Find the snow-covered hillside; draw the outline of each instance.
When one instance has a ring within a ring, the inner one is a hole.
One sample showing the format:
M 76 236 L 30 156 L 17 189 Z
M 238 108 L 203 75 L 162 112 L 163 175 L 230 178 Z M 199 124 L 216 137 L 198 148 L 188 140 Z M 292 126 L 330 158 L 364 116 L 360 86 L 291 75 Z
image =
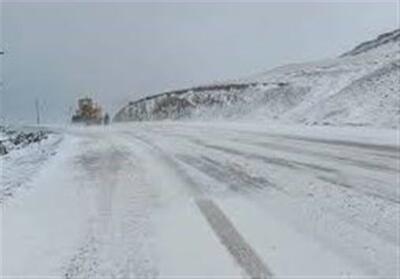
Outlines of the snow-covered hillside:
M 400 29 L 396 29 L 396 30 L 379 35 L 376 39 L 372 40 L 362 43 L 349 52 L 348 52 L 342 55 L 345 56 L 352 56 L 369 51 L 369 50 L 374 49 L 383 45 L 395 42 L 398 42 L 400 39 Z
M 288 65 L 276 68 L 265 73 L 244 79 L 211 85 L 167 92 L 141 99 L 130 103 L 119 111 L 114 117 L 114 121 L 133 121 L 175 119 L 239 119 L 278 120 L 285 123 L 302 123 L 307 124 L 372 126 L 394 128 L 399 127 L 400 105 L 399 89 L 400 73 L 400 29 L 380 35 L 376 39 L 361 44 L 352 50 L 337 58 L 317 62 Z

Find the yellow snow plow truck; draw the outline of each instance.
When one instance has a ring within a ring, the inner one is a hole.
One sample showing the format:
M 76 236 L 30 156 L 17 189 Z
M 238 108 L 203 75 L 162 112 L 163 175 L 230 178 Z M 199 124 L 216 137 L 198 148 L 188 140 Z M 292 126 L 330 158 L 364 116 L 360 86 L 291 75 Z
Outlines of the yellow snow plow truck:
M 80 123 L 88 125 L 98 125 L 102 124 L 103 120 L 102 111 L 101 107 L 90 98 L 82 98 L 78 100 L 78 108 L 75 112 L 75 113 L 72 117 L 72 123 Z

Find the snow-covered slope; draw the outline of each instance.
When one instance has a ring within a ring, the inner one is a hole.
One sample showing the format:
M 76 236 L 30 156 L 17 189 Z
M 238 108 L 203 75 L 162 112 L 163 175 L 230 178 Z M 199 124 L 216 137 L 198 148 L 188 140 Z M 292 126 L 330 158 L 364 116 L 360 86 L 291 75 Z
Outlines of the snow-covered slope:
M 308 115 L 320 123 L 326 120 L 332 123 L 339 125 L 347 124 L 354 125 L 364 125 L 373 124 L 377 126 L 390 127 L 395 127 L 399 125 L 400 105 L 399 87 L 400 69 L 400 59 L 379 68 L 371 73 L 364 76 L 352 82 L 346 87 L 323 102 L 318 109 L 317 107 Z
M 141 99 L 130 103 L 119 111 L 114 117 L 114 121 L 134 121 L 172 119 L 213 119 L 220 118 L 262 120 L 278 120 L 285 123 L 296 123 L 332 125 L 365 125 L 394 128 L 399 126 L 400 91 L 399 87 L 400 75 L 400 29 L 381 35 L 374 40 L 366 42 L 337 58 L 309 63 L 286 65 L 255 76 L 230 82 L 167 92 Z
M 354 49 L 342 55 L 345 56 L 352 56 L 369 51 L 369 50 L 374 49 L 383 45 L 395 42 L 399 42 L 400 38 L 400 29 L 396 29 L 396 30 L 379 35 L 376 39 L 372 40 L 362 43 L 354 48 Z

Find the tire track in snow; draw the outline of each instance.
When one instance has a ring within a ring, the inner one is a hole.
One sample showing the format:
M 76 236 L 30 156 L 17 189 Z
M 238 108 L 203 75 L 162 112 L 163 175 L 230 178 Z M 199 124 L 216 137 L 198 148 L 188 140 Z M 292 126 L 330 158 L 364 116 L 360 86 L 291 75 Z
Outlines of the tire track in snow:
M 239 156 L 251 160 L 258 160 L 268 164 L 273 164 L 279 167 L 301 171 L 314 171 L 314 177 L 318 182 L 322 181 L 331 185 L 345 189 L 345 191 L 353 194 L 365 196 L 369 198 L 379 199 L 374 203 L 376 208 L 378 208 L 376 204 L 379 202 L 391 203 L 393 207 L 399 204 L 399 199 L 394 195 L 387 193 L 376 187 L 372 187 L 367 183 L 363 183 L 346 176 L 341 175 L 340 169 L 335 169 L 314 164 L 293 160 L 288 160 L 284 158 L 266 156 L 249 152 L 245 153 L 227 146 L 221 146 L 207 143 L 202 140 L 196 139 L 188 139 L 192 142 L 197 145 L 222 152 L 234 156 Z M 368 221 L 368 217 L 362 217 L 353 211 L 347 210 L 345 214 L 333 206 L 330 211 L 353 226 L 356 226 L 388 242 L 395 244 L 398 242 L 396 236 L 392 229 L 383 225 L 377 226 L 375 222 Z M 230 173 L 226 170 L 219 173 L 219 176 L 215 176 L 212 167 L 207 168 L 207 164 L 201 164 L 200 159 L 205 156 L 193 156 L 183 155 L 182 160 L 215 178 L 225 180 L 226 183 L 235 185 L 236 178 L 234 173 Z M 251 185 L 251 181 L 248 182 L 242 181 L 238 185 Z M 230 174 L 224 176 L 220 173 Z M 378 209 L 378 212 L 382 212 L 382 209 Z M 180 153 L 177 158 L 181 158 Z
M 230 163 L 221 163 L 206 156 L 198 156 L 198 157 L 182 154 L 176 154 L 177 158 L 184 163 L 194 168 L 217 181 L 227 184 L 232 191 L 246 193 L 252 191 L 256 191 L 265 188 L 271 188 L 282 193 L 287 194 L 284 189 L 280 187 L 263 177 L 251 175 L 243 169 L 236 167 Z
M 148 138 L 131 133 L 127 133 L 151 149 L 155 151 L 160 158 L 178 174 L 191 189 L 193 194 L 195 197 L 195 202 L 200 212 L 204 217 L 222 244 L 240 267 L 253 279 L 265 279 L 272 278 L 273 274 L 271 271 L 250 245 L 246 241 L 226 215 L 215 202 L 210 199 L 202 197 L 204 195 L 195 182 L 185 171 L 178 162 L 169 156 L 158 146 L 150 141 Z
M 252 159 L 259 160 L 267 164 L 270 164 L 290 169 L 299 170 L 305 169 L 316 172 L 316 178 L 327 182 L 337 186 L 344 187 L 359 194 L 370 196 L 392 203 L 399 204 L 399 196 L 394 192 L 381 191 L 382 189 L 371 188 L 364 184 L 355 183 L 352 185 L 343 185 L 343 183 L 337 182 L 341 180 L 336 177 L 341 177 L 341 170 L 318 165 L 311 163 L 303 162 L 291 159 L 290 160 L 278 157 L 272 157 L 265 155 L 261 155 L 249 152 L 247 153 L 241 152 L 226 146 L 221 146 L 213 144 L 208 144 L 200 140 L 191 140 L 193 143 L 203 147 L 215 150 L 232 155 L 241 157 L 252 160 Z
M 150 213 L 148 207 L 151 197 L 151 193 L 137 177 L 132 175 L 126 176 L 132 169 L 136 170 L 138 166 L 132 159 L 133 154 L 127 152 L 123 145 L 114 144 L 115 139 L 104 139 L 97 142 L 89 141 L 87 150 L 75 158 L 76 168 L 80 171 L 78 174 L 89 203 L 93 203 L 88 219 L 86 237 L 82 237 L 82 242 L 70 259 L 65 262 L 63 279 L 90 278 L 157 278 L 158 270 L 153 262 L 150 247 L 151 243 L 147 242 L 146 239 L 150 232 L 149 227 L 149 217 Z

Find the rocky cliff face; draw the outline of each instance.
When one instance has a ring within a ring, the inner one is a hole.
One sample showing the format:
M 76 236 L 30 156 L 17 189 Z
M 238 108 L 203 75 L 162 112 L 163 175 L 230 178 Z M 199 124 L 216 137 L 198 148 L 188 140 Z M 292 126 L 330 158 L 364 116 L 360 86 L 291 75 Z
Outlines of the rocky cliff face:
M 146 120 L 177 119 L 197 117 L 200 118 L 210 118 L 218 116 L 225 117 L 235 114 L 240 110 L 245 110 L 247 106 L 251 107 L 254 101 L 258 101 L 260 106 L 270 101 L 281 92 L 286 96 L 288 102 L 298 102 L 301 97 L 301 91 L 307 91 L 299 89 L 296 94 L 291 94 L 293 90 L 288 90 L 291 86 L 286 83 L 273 82 L 269 83 L 257 82 L 249 82 L 245 83 L 232 83 L 204 86 L 167 92 L 157 95 L 144 98 L 130 103 L 116 114 L 114 121 L 137 120 L 141 121 Z

